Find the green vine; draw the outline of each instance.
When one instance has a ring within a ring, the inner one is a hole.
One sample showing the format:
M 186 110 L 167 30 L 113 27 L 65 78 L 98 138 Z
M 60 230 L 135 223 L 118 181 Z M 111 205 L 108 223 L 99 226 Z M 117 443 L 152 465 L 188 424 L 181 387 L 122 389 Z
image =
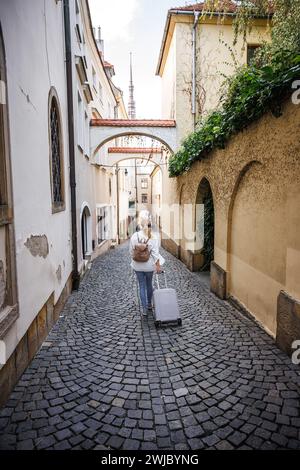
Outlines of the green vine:
M 260 68 L 254 65 L 242 67 L 238 72 L 229 82 L 228 92 L 221 109 L 213 112 L 201 122 L 197 130 L 188 136 L 184 141 L 181 148 L 169 159 L 169 173 L 171 177 L 178 176 L 190 169 L 193 163 L 206 157 L 215 148 L 224 149 L 227 142 L 231 136 L 243 130 L 251 123 L 257 120 L 270 110 L 276 117 L 280 116 L 282 102 L 293 92 L 292 83 L 300 77 L 300 54 L 291 58 L 288 54 L 285 61 L 294 64 L 287 68 L 282 65 L 282 54 L 280 54 L 276 64 L 276 56 L 272 65 Z
M 203 271 L 210 270 L 210 265 L 214 258 L 214 209 L 212 193 L 209 189 L 209 192 L 205 195 L 203 200 L 204 208 L 204 246 L 202 250 L 204 257 L 204 264 L 200 270 Z
M 253 18 L 262 15 L 270 15 L 270 4 L 273 8 L 272 24 L 271 43 L 265 43 L 258 51 L 252 63 L 248 66 L 242 66 L 236 71 L 235 75 L 226 81 L 227 90 L 222 99 L 221 106 L 199 122 L 196 131 L 190 134 L 183 142 L 180 150 L 169 159 L 169 173 L 171 177 L 176 177 L 189 170 L 194 162 L 204 159 L 212 150 L 218 148 L 223 149 L 230 138 L 270 111 L 276 116 L 280 117 L 282 104 L 293 92 L 292 83 L 300 77 L 300 0 L 275 0 L 271 2 L 267 0 L 242 0 L 235 3 L 239 5 L 234 23 L 234 42 L 240 33 L 246 38 L 247 31 L 251 30 L 253 23 Z M 220 0 L 206 0 L 207 11 L 214 11 L 220 4 Z M 225 6 L 220 15 L 226 15 L 226 9 L 232 2 L 225 1 L 221 2 Z

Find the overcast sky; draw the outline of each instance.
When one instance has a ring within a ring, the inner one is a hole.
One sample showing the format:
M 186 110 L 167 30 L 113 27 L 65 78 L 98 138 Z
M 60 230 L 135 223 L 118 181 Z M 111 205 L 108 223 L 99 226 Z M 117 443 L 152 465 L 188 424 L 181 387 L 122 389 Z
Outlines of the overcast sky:
M 93 26 L 101 26 L 104 43 L 105 59 L 114 65 L 116 74 L 113 82 L 124 91 L 124 99 L 126 107 L 128 103 L 129 69 L 130 52 L 133 52 L 133 72 L 137 118 L 161 118 L 161 94 L 160 77 L 156 77 L 155 73 L 167 14 L 169 8 L 192 4 L 197 2 L 182 0 L 89 0 Z

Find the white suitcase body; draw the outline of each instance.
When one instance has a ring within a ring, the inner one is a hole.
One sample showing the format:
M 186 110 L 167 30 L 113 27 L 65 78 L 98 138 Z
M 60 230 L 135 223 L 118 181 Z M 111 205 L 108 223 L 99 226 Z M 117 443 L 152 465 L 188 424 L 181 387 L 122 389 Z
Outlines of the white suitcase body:
M 160 288 L 158 279 L 158 275 L 156 275 L 156 279 L 158 288 L 154 290 L 153 297 L 154 305 L 154 309 L 155 325 L 158 326 L 162 323 L 167 322 L 177 322 L 180 326 L 182 322 L 179 310 L 177 295 L 175 289 L 171 288 Z M 165 282 L 166 284 L 166 277 Z

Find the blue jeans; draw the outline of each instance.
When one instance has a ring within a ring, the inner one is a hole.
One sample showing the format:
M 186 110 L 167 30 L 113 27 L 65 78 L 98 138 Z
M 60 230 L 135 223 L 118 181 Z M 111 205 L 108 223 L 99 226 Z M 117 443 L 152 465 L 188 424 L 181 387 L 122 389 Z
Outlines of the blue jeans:
M 135 271 L 139 283 L 140 293 L 140 297 L 142 305 L 144 309 L 151 305 L 152 301 L 153 291 L 152 281 L 153 275 L 153 271 L 149 272 Z

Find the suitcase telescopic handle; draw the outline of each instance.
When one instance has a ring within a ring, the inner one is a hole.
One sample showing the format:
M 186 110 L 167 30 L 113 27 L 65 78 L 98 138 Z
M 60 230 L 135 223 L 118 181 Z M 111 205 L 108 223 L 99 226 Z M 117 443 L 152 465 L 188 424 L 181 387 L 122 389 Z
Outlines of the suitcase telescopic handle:
M 160 289 L 159 280 L 159 274 L 163 274 L 164 276 L 165 287 L 167 288 L 167 284 L 166 275 L 164 270 L 161 270 L 160 273 L 157 273 L 156 271 L 156 280 L 158 288 L 159 289 Z

